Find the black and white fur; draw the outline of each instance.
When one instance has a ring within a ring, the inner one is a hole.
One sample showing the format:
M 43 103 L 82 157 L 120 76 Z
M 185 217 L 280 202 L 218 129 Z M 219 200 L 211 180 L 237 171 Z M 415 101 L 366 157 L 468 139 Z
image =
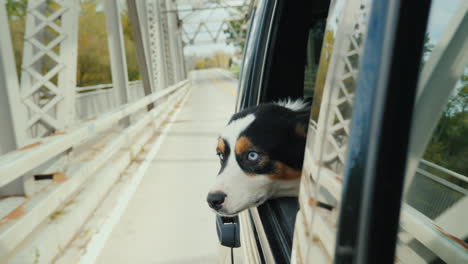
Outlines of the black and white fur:
M 305 148 L 307 130 L 310 112 L 310 105 L 301 99 L 293 101 L 289 99 L 281 102 L 263 104 L 244 110 L 232 116 L 228 124 L 218 139 L 217 153 L 220 158 L 221 167 L 214 185 L 207 196 L 208 205 L 220 215 L 232 216 L 250 207 L 259 205 L 271 198 L 290 196 L 297 196 Z

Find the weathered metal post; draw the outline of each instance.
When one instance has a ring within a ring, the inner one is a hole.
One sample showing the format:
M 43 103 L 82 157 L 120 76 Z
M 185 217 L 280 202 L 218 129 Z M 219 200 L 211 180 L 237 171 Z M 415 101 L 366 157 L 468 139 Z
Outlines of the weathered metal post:
M 163 48 L 163 52 L 162 53 L 164 57 L 165 61 L 165 66 L 167 70 L 166 77 L 167 75 L 167 85 L 173 85 L 175 82 L 175 74 L 173 61 L 172 50 L 170 39 L 170 31 L 168 19 L 168 14 L 167 10 L 168 10 L 165 0 L 160 0 L 162 1 L 158 1 L 159 17 L 159 23 L 161 28 L 160 35 L 160 40 L 162 44 Z
M 18 81 L 10 35 L 8 28 L 7 15 L 2 2 L 1 26 L 3 34 L 1 40 L 2 63 L 8 63 L 7 67 L 2 69 L 6 81 L 5 85 L 8 97 L 8 104 L 10 111 L 12 125 L 8 126 L 14 128 L 15 141 L 15 148 L 23 147 L 43 137 L 65 129 L 74 122 L 74 103 L 76 78 L 77 36 L 79 4 L 79 0 L 73 0 L 60 2 L 44 0 L 28 1 L 26 19 L 26 24 L 20 83 Z M 29 195 L 32 191 L 32 172 L 24 177 L 24 184 L 19 184 L 20 180 L 2 188 L 2 193 Z
M 2 38 L 0 38 L 0 129 L 0 156 L 17 148 L 19 139 L 18 136 L 20 131 L 19 122 L 15 118 L 19 118 L 21 113 L 24 121 L 26 118 L 26 112 L 22 109 L 17 109 L 20 100 L 19 97 L 19 84 L 14 55 L 8 20 L 7 12 L 3 1 L 0 1 L 0 32 L 2 32 Z M 0 196 L 17 194 L 23 192 L 23 187 L 22 180 L 16 180 L 9 185 L 2 188 L 0 188 Z
M 167 79 L 167 75 L 166 60 L 164 54 L 164 46 L 162 34 L 162 27 L 160 21 L 161 16 L 159 4 L 157 0 L 147 0 L 146 3 L 147 14 L 148 22 L 147 27 L 150 51 L 152 60 L 152 66 L 153 78 L 155 81 L 156 87 L 156 91 L 164 88 L 168 85 Z
M 120 7 L 118 1 L 108 0 L 104 0 L 104 7 L 108 37 L 108 41 L 112 78 L 112 80 L 116 95 L 120 104 L 124 104 L 129 102 L 128 81 L 127 65 L 125 53 L 125 49 L 123 35 L 123 30 L 120 15 Z
M 178 82 L 184 79 L 183 74 L 183 70 L 184 66 L 180 51 L 182 48 L 180 44 L 180 34 L 178 24 L 177 11 L 177 6 L 175 5 L 173 0 L 166 0 L 166 4 L 167 10 L 171 11 L 166 12 L 167 20 L 168 31 L 171 33 L 167 36 L 170 49 L 171 64 L 173 65 L 174 77 L 174 81 Z
M 144 94 L 147 95 L 151 94 L 153 89 L 152 89 L 151 85 L 149 69 L 147 61 L 145 54 L 145 48 L 143 34 L 144 31 L 142 31 L 139 18 L 139 11 L 135 0 L 127 0 L 128 15 L 131 23 L 133 38 L 135 43 L 135 47 L 138 59 L 139 70 L 143 81 Z M 148 111 L 153 108 L 153 103 L 148 106 Z

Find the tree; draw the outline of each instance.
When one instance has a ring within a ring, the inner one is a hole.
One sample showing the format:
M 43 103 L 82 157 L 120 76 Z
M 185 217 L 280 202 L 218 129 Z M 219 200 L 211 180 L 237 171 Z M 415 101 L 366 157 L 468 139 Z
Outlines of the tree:
M 26 14 L 27 6 L 27 0 L 7 0 L 6 2 L 6 6 L 7 14 L 9 19 L 19 18 L 23 18 Z
M 465 160 L 468 155 L 468 75 L 464 74 L 461 79 L 461 84 L 454 96 L 451 97 L 434 132 L 424 155 L 424 159 L 428 160 L 437 164 L 464 175 L 468 175 L 468 164 Z
M 79 20 L 78 60 L 77 75 L 77 86 L 86 86 L 100 84 L 111 83 L 112 79 L 108 47 L 107 34 L 105 24 L 105 13 L 96 11 L 97 2 L 93 0 L 85 0 L 81 2 L 82 11 Z M 121 16 L 124 39 L 125 50 L 127 61 L 127 67 L 129 80 L 131 81 L 140 79 L 138 63 L 130 23 L 127 15 L 124 12 Z
M 81 14 L 79 18 L 78 60 L 77 71 L 77 86 L 86 86 L 107 83 L 112 83 L 110 64 L 110 60 L 107 42 L 107 36 L 105 24 L 105 17 L 103 12 L 96 12 L 96 2 L 91 0 L 81 1 Z
M 27 7 L 27 0 L 7 0 L 6 4 L 6 8 L 9 21 L 9 25 L 11 34 L 14 56 L 16 61 L 16 65 L 17 73 L 21 76 L 21 65 L 23 49 L 24 41 L 25 23 L 25 19 Z
M 421 65 L 423 65 L 427 60 L 434 47 L 434 44 L 431 43 L 431 39 L 430 38 L 429 33 L 426 33 L 424 37 L 423 52 L 421 60 Z M 423 67 L 421 66 L 420 68 L 420 72 L 421 71 Z
M 324 39 L 321 52 L 319 66 L 316 79 L 314 93 L 314 99 L 312 111 L 312 117 L 314 120 L 318 120 L 319 112 L 325 83 L 328 70 L 329 64 L 333 50 L 334 43 L 335 39 L 333 31 L 329 30 L 325 32 Z
M 130 81 L 138 80 L 141 79 L 138 63 L 136 49 L 131 26 L 129 18 L 126 12 L 121 15 L 122 24 L 123 28 L 124 40 L 125 50 L 127 62 L 128 77 Z
M 247 35 L 247 19 L 241 19 L 228 21 L 228 28 L 223 31 L 225 35 L 226 33 L 227 38 L 226 40 L 228 44 L 232 44 L 242 50 L 244 49 L 246 39 Z M 236 14 L 246 14 L 248 10 L 248 6 L 241 6 L 236 8 Z

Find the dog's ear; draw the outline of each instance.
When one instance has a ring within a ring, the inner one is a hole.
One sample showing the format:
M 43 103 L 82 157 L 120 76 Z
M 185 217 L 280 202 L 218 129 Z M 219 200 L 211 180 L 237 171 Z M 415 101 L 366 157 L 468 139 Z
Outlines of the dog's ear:
M 307 137 L 307 133 L 310 115 L 310 112 L 308 111 L 303 111 L 299 112 L 296 112 L 296 116 L 294 122 L 294 130 L 296 134 L 302 137 Z

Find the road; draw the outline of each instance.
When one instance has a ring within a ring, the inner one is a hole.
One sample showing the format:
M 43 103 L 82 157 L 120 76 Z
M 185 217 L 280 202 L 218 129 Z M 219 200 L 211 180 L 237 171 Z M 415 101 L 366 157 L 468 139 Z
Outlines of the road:
M 192 72 L 191 91 L 179 114 L 174 121 L 159 151 L 124 212 L 110 234 L 99 255 L 96 263 L 104 264 L 133 263 L 219 263 L 221 252 L 216 234 L 214 214 L 209 210 L 206 201 L 206 194 L 219 168 L 219 163 L 215 151 L 218 133 L 227 122 L 234 109 L 237 81 L 221 70 L 215 69 Z

